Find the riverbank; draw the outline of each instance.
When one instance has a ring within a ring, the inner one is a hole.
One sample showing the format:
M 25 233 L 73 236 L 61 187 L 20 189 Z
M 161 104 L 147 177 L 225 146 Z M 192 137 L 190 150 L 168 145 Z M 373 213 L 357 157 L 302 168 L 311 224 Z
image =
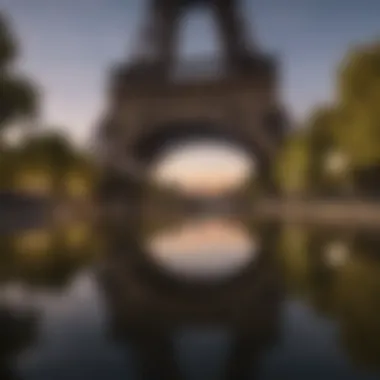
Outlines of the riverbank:
M 244 218 L 254 219 L 260 222 L 275 222 L 347 227 L 368 227 L 380 229 L 380 202 L 361 200 L 348 200 L 336 199 L 332 200 L 312 199 L 303 200 L 299 199 L 263 198 L 256 199 L 254 203 L 243 208 L 239 207 L 231 213 L 223 209 L 209 214 L 214 215 L 235 216 L 244 215 Z M 29 228 L 48 223 L 66 224 L 79 219 L 94 220 L 123 217 L 123 221 L 129 213 L 131 218 L 135 218 L 139 213 L 133 206 L 125 207 L 121 205 L 105 209 L 89 201 L 70 201 L 59 203 L 40 197 L 0 193 L 0 232 L 11 230 Z M 165 215 L 162 215 L 162 208 L 159 208 L 159 214 L 150 210 L 146 216 L 155 220 L 156 225 L 160 221 L 175 220 L 181 217 L 188 217 L 187 213 L 165 211 Z
M 263 221 L 278 221 L 288 223 L 300 223 L 333 226 L 365 226 L 380 228 L 380 202 L 367 201 L 361 200 L 307 200 L 265 199 L 261 199 L 250 208 L 250 212 L 256 218 Z

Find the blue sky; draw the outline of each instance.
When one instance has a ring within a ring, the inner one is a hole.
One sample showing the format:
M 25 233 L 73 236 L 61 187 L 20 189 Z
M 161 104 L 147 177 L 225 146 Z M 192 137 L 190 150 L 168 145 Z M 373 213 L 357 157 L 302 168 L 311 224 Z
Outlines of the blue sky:
M 24 72 L 31 75 L 42 87 L 44 99 L 43 115 L 47 124 L 67 129 L 76 141 L 84 141 L 89 135 L 105 103 L 104 90 L 108 69 L 112 63 L 127 58 L 137 34 L 137 29 L 147 2 L 142 0 L 0 0 L 2 10 L 7 11 L 12 17 L 13 25 L 22 46 L 20 65 Z M 380 0 L 244 0 L 244 5 L 255 39 L 263 49 L 278 55 L 282 63 L 282 88 L 284 99 L 293 115 L 301 118 L 315 104 L 329 99 L 332 94 L 335 67 L 351 44 L 380 37 Z M 184 46 L 181 51 L 185 54 L 204 52 L 212 48 L 216 35 L 208 21 L 207 16 L 195 11 L 182 32 Z

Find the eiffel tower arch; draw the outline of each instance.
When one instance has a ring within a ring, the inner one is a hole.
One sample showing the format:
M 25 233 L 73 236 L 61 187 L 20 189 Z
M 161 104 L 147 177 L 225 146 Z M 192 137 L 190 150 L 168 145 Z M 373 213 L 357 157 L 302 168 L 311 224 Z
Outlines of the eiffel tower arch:
M 101 160 L 106 173 L 111 173 L 115 184 L 119 183 L 116 178 L 143 179 L 147 168 L 169 144 L 194 137 L 210 137 L 235 143 L 252 154 L 258 163 L 259 173 L 270 184 L 270 166 L 286 132 L 286 120 L 279 95 L 278 65 L 274 58 L 262 52 L 257 46 L 251 48 L 247 42 L 247 34 L 243 27 L 243 20 L 236 0 L 150 0 L 148 21 L 138 45 L 141 50 L 132 61 L 114 68 L 111 76 L 108 108 L 99 130 L 101 141 Z M 219 28 L 224 53 L 222 62 L 215 60 L 188 62 L 178 66 L 191 76 L 184 76 L 174 70 L 177 61 L 176 46 L 176 37 L 179 26 L 190 6 L 198 4 L 211 7 Z M 198 75 L 212 67 L 214 75 Z M 107 174 L 106 187 L 112 182 Z

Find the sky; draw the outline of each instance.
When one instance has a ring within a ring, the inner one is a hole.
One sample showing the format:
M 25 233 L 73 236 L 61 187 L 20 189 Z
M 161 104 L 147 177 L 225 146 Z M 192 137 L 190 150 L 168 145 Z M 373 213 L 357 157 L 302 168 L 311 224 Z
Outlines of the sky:
M 153 168 L 153 178 L 159 183 L 174 185 L 178 189 L 190 194 L 199 193 L 212 195 L 218 194 L 221 190 L 226 191 L 241 186 L 255 169 L 254 163 L 248 155 L 236 147 L 226 144 L 222 144 L 205 141 L 197 143 L 196 148 L 192 142 L 180 146 L 182 147 L 173 147 L 173 152 L 169 151 L 162 161 L 158 162 Z M 202 157 L 202 163 L 196 166 L 196 170 L 192 170 L 194 167 L 194 152 L 195 148 L 197 157 Z M 215 174 L 223 172 L 223 175 Z
M 18 67 L 21 71 L 34 79 L 40 86 L 43 99 L 43 120 L 46 126 L 67 131 L 77 143 L 85 143 L 94 131 L 94 127 L 106 104 L 105 91 L 108 71 L 113 64 L 129 59 L 135 46 L 139 28 L 147 4 L 147 0 L 0 0 L 0 9 L 6 11 L 12 18 L 13 27 L 20 41 L 22 52 Z M 380 0 L 242 0 L 251 38 L 263 51 L 275 54 L 280 64 L 282 98 L 291 115 L 297 120 L 302 120 L 314 105 L 328 101 L 334 96 L 334 76 L 337 66 L 349 48 L 358 43 L 370 41 L 380 36 Z M 181 56 L 212 52 L 218 41 L 209 14 L 194 10 L 181 32 Z

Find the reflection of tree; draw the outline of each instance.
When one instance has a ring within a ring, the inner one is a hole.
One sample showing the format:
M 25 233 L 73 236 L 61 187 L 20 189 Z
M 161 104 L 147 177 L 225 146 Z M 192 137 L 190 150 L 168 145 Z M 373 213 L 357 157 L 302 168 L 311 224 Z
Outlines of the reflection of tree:
M 376 258 L 361 256 L 357 254 L 349 259 L 347 263 L 337 275 L 337 281 L 335 290 L 336 306 L 336 314 L 340 321 L 341 332 L 343 343 L 345 347 L 353 359 L 359 364 L 371 369 L 380 369 L 380 321 L 379 317 L 380 313 L 380 261 Z
M 339 240 L 334 234 L 331 236 L 325 231 L 317 231 L 309 236 L 309 246 L 307 254 L 309 263 L 309 298 L 316 311 L 323 315 L 334 317 L 336 302 L 334 291 L 336 285 L 337 275 L 340 267 L 333 265 L 333 258 L 337 252 L 336 247 L 339 247 L 338 242 L 346 246 L 350 246 L 349 238 L 339 237 Z
M 0 239 L 0 253 L 1 251 L 0 258 L 0 282 L 3 282 L 7 280 L 12 267 L 14 258 L 12 254 L 12 247 L 11 238 L 2 236 Z
M 0 378 L 3 380 L 14 380 L 19 378 L 14 372 L 11 367 L 11 360 L 30 345 L 33 343 L 36 338 L 36 328 L 37 321 L 35 312 L 30 310 L 25 313 L 18 313 L 6 307 L 0 306 Z
M 293 226 L 285 226 L 282 230 L 278 240 L 279 247 L 278 251 L 279 255 L 279 259 L 284 269 L 285 282 L 290 292 L 297 295 L 304 295 L 308 292 L 310 285 L 309 283 L 310 279 L 308 250 L 309 246 L 309 238 L 308 233 L 304 229 Z
M 49 252 L 49 256 L 42 260 L 28 260 L 18 261 L 14 269 L 15 271 L 14 276 L 32 286 L 40 286 L 52 288 L 62 288 L 79 268 L 80 268 L 82 263 L 78 260 L 74 260 L 67 256 L 67 252 L 63 252 L 55 249 L 54 252 Z
M 38 286 L 59 288 L 63 287 L 78 270 L 86 266 L 92 258 L 96 244 L 96 240 L 90 233 L 86 234 L 83 232 L 84 226 L 77 226 L 77 236 L 68 237 L 68 231 L 62 230 L 30 231 L 26 233 L 4 238 L 0 241 L 4 249 L 1 258 L 1 269 L 0 273 L 2 281 L 10 281 L 15 280 L 20 281 L 32 286 Z M 80 232 L 82 236 L 78 235 Z
M 283 250 L 280 257 L 284 265 L 285 276 L 292 292 L 296 294 L 305 296 L 317 311 L 323 315 L 331 317 L 338 320 L 343 347 L 355 362 L 368 368 L 378 370 L 380 366 L 378 359 L 380 355 L 380 323 L 378 318 L 380 311 L 380 261 L 377 255 L 380 247 L 378 238 L 371 235 L 363 236 L 359 233 L 355 236 L 341 235 L 342 244 L 351 249 L 347 257 L 338 262 L 333 260 L 333 247 L 337 247 L 335 234 L 329 234 L 325 232 L 302 234 L 302 231 L 294 232 L 294 235 L 284 230 L 288 244 L 282 244 Z M 296 242 L 292 246 L 291 241 Z

